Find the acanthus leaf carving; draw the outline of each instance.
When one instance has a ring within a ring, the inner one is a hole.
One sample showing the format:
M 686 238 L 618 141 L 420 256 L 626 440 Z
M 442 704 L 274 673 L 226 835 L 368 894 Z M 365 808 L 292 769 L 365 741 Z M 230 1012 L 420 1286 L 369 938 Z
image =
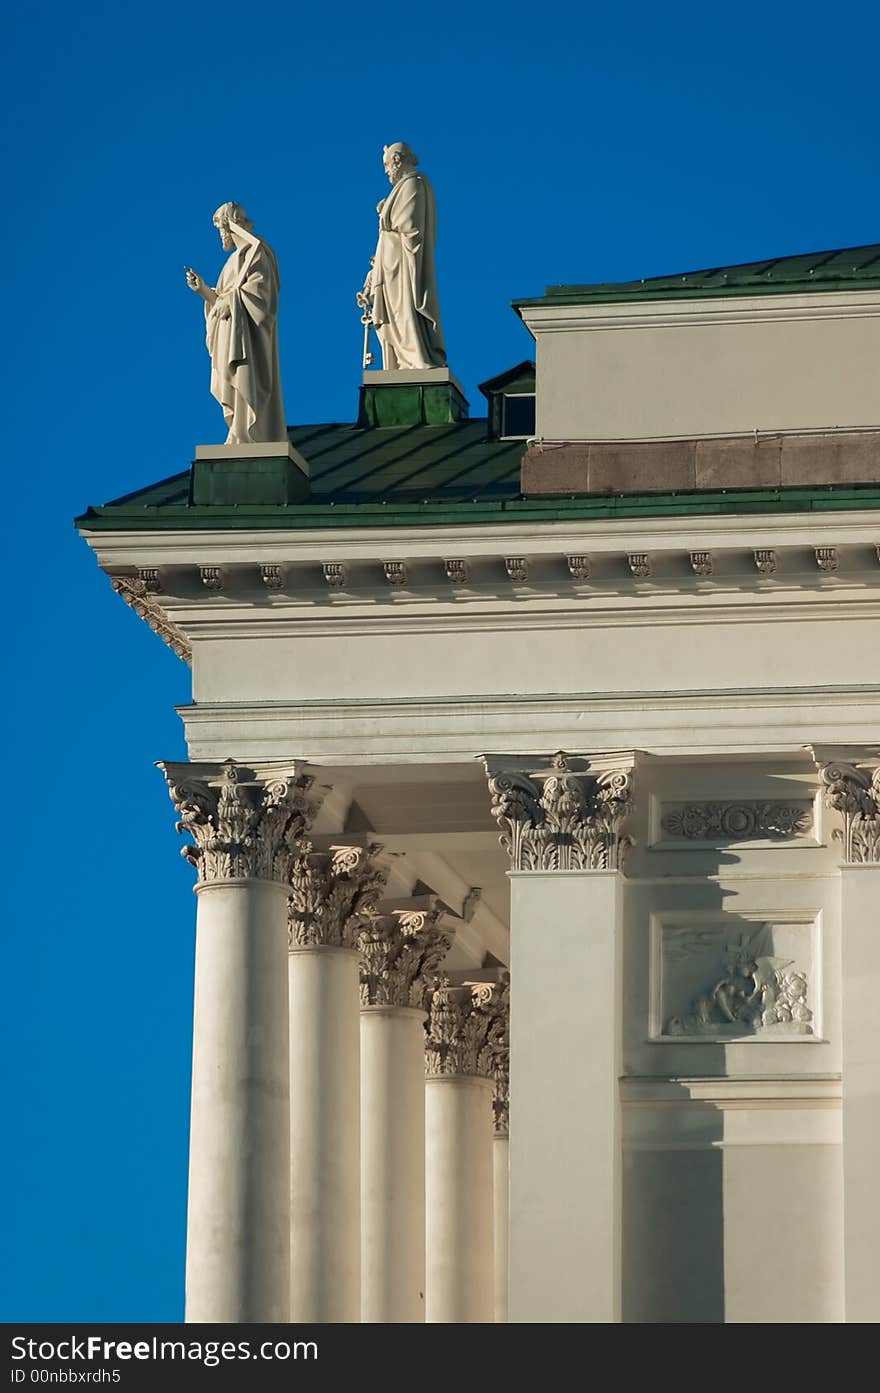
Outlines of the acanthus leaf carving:
M 274 774 L 264 778 L 230 760 L 224 763 L 217 779 L 187 777 L 185 767 L 161 763 L 172 801 L 179 814 L 177 832 L 188 833 L 194 840 L 180 852 L 197 870 L 200 883 L 240 879 L 259 879 L 287 884 L 298 849 L 318 806 L 306 796 L 314 781 L 308 774 L 281 778 Z
M 568 757 L 561 751 L 552 759 L 550 772 L 543 776 L 512 772 L 501 773 L 489 778 L 493 815 L 501 828 L 500 842 L 509 855 L 514 870 L 579 870 L 618 869 L 630 840 L 621 829 L 632 808 L 632 776 L 627 768 L 585 775 L 571 770 Z
M 425 911 L 393 911 L 389 914 L 372 913 L 363 919 L 358 934 L 357 943 L 361 960 L 360 983 L 362 1007 L 380 1006 L 424 1008 L 427 990 L 452 942 L 440 923 L 444 912 L 440 909 Z
M 492 1072 L 494 1085 L 493 1104 L 494 1133 L 496 1137 L 507 1137 L 509 1133 L 509 1073 L 510 1039 L 509 1029 L 510 1009 L 509 974 L 506 974 L 498 990 L 499 1022 L 493 1038 Z
M 859 864 L 880 864 L 880 764 L 872 770 L 862 769 L 853 764 L 842 761 L 834 761 L 820 766 L 819 773 L 820 781 L 824 788 L 826 805 L 842 813 L 844 824 L 842 832 L 837 831 L 833 834 L 844 842 L 844 861 Z
M 495 1081 L 495 1069 L 499 1058 L 509 1046 L 509 983 L 466 983 L 451 985 L 447 977 L 440 977 L 433 982 L 426 1031 L 426 1069 L 428 1077 L 481 1077 Z
M 372 913 L 387 883 L 387 869 L 378 863 L 377 856 L 382 849 L 377 843 L 366 846 L 335 846 L 326 851 L 318 851 L 308 842 L 292 864 L 288 908 L 289 945 L 291 949 L 318 947 L 355 948 L 363 921 Z

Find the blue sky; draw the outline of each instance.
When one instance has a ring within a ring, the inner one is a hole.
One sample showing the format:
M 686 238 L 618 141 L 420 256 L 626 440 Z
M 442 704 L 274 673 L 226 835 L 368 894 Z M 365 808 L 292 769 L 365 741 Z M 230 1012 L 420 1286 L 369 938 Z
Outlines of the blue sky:
M 436 186 L 440 223 L 438 275 L 450 364 L 474 400 L 477 382 L 530 355 L 531 341 L 508 304 L 551 283 L 628 278 L 880 240 L 876 95 L 878 6 L 856 2 L 839 13 L 808 4 L 481 3 L 338 5 L 187 3 L 127 6 L 83 3 L 21 6 L 5 21 L 4 92 L 7 263 L 13 274 L 5 359 L 7 612 L 14 650 L 3 688 L 7 706 L 6 846 L 8 895 L 4 1060 L 11 1064 L 1 1182 L 12 1231 L 0 1320 L 178 1320 L 182 1313 L 194 903 L 156 759 L 186 757 L 174 706 L 189 700 L 189 672 L 112 593 L 70 521 L 86 508 L 186 468 L 195 444 L 223 440 L 219 409 L 209 394 L 200 305 L 183 283 L 184 262 L 213 279 L 223 259 L 210 217 L 223 200 L 240 200 L 278 253 L 282 276 L 281 353 L 288 420 L 303 423 L 354 417 L 362 336 L 354 301 L 373 246 L 383 143 L 408 140 Z

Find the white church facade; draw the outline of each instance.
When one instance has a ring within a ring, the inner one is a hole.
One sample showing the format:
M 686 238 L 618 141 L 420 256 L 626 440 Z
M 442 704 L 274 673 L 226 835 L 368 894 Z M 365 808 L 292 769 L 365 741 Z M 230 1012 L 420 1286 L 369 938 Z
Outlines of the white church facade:
M 880 986 L 880 250 L 877 245 L 620 285 L 555 287 L 516 306 L 535 343 L 535 357 L 484 383 L 481 415 L 446 366 L 364 371 L 357 422 L 290 426 L 289 440 L 204 447 L 180 475 L 84 513 L 77 525 L 117 592 L 192 669 L 192 701 L 180 710 L 191 763 L 162 766 L 197 874 L 197 938 L 187 1264 L 188 1321 L 855 1322 L 880 1319 L 880 1043 L 875 1018 Z

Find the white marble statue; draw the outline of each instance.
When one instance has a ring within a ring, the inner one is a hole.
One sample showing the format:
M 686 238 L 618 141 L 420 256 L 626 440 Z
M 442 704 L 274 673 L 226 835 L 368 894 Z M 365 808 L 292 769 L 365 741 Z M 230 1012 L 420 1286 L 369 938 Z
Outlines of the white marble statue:
M 435 273 L 436 211 L 433 190 L 427 178 L 417 170 L 417 157 L 406 143 L 398 142 L 384 148 L 384 167 L 393 189 L 378 205 L 379 235 L 371 270 L 357 299 L 378 335 L 382 349 L 384 369 L 423 369 L 446 366 L 446 360 Z
M 211 392 L 221 405 L 228 428 L 227 444 L 284 441 L 287 437 L 279 367 L 277 321 L 280 284 L 276 256 L 267 243 L 255 235 L 243 206 L 227 201 L 212 217 L 224 250 L 231 252 L 213 289 L 191 267 L 186 270 L 187 283 L 205 302 L 207 348 L 211 358 Z

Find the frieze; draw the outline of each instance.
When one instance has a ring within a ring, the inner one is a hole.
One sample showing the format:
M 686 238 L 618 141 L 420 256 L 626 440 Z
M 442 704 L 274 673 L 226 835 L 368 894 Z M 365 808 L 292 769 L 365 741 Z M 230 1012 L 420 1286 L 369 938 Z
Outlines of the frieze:
M 790 801 L 738 800 L 734 801 L 699 801 L 664 805 L 660 820 L 661 829 L 667 836 L 688 841 L 743 841 L 753 839 L 787 840 L 808 835 L 813 825 L 813 805 L 811 800 Z

